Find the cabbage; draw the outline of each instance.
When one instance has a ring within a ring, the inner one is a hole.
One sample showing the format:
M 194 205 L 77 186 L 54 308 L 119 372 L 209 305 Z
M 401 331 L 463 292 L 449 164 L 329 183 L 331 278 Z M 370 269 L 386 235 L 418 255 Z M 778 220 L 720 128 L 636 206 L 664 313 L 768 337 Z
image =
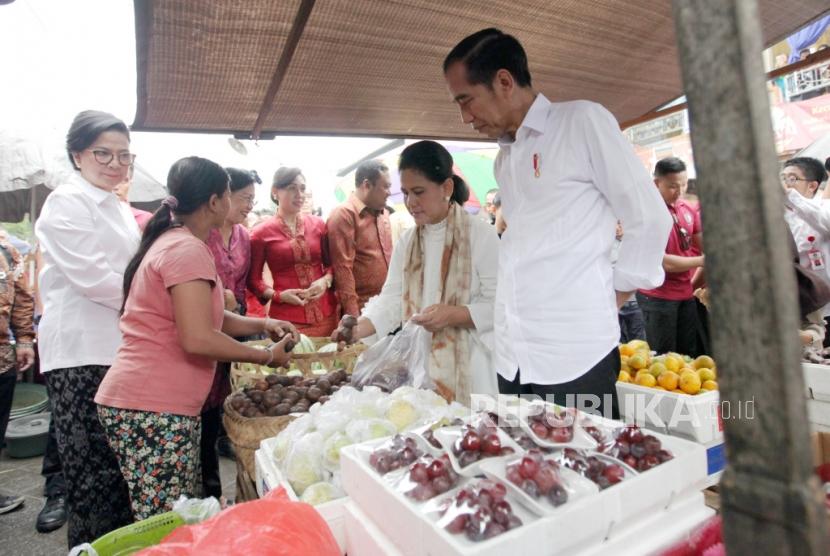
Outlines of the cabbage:
M 346 428 L 346 433 L 353 441 L 357 443 L 379 438 L 383 438 L 397 434 L 397 428 L 390 421 L 382 419 L 365 419 L 350 422 Z
M 403 400 L 393 400 L 389 405 L 386 412 L 386 418 L 393 423 L 399 432 L 402 431 L 418 419 L 419 414 L 414 405 L 407 401 Z
M 316 352 L 320 353 L 330 353 L 337 352 L 338 348 L 338 343 L 334 342 L 327 344 L 322 347 Z
M 308 486 L 300 498 L 301 501 L 315 506 L 343 497 L 345 494 L 338 489 L 333 485 L 327 482 L 319 482 Z
M 325 442 L 323 448 L 323 464 L 325 468 L 334 471 L 339 469 L 340 461 L 340 451 L 342 448 L 353 444 L 352 439 L 342 432 L 336 432 L 329 437 Z
M 312 340 L 307 336 L 303 334 L 300 334 L 300 340 L 295 346 L 292 352 L 296 354 L 303 354 L 316 353 L 316 349 Z

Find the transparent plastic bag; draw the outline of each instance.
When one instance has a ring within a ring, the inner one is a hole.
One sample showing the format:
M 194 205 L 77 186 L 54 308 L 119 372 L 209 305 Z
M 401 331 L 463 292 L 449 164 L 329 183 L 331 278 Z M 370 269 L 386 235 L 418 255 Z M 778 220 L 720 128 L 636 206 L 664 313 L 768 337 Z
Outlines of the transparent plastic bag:
M 376 386 L 387 392 L 391 392 L 401 386 L 407 385 L 417 388 L 432 388 L 432 383 L 429 374 L 429 359 L 431 352 L 432 333 L 409 320 L 396 335 L 386 337 L 370 347 L 358 358 L 352 377 L 352 385 L 359 387 L 371 385 Z
M 322 467 L 323 438 L 318 432 L 311 432 L 296 440 L 289 451 L 282 469 L 286 479 L 294 490 L 297 496 L 301 496 L 307 487 L 315 483 L 326 480 L 329 475 Z
M 221 510 L 220 502 L 213 496 L 204 499 L 194 498 L 188 498 L 183 495 L 174 503 L 172 510 L 180 515 L 187 524 L 192 524 L 207 520 L 220 512 Z

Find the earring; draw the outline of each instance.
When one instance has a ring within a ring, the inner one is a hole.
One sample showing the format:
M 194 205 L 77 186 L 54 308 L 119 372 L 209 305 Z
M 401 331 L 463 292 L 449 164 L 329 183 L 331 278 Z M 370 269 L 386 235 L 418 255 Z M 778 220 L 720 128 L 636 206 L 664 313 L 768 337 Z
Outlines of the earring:
M 445 199 L 446 202 L 449 202 L 451 198 L 452 197 L 446 196 Z

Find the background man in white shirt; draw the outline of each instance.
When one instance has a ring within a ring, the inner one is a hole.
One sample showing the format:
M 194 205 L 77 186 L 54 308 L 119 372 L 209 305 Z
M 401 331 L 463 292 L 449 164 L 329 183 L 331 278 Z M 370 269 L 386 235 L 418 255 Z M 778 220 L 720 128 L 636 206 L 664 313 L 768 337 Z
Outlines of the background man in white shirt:
M 799 262 L 802 267 L 816 271 L 830 280 L 830 207 L 825 200 L 817 198 L 817 192 L 822 182 L 827 179 L 827 174 L 821 162 L 814 158 L 800 157 L 785 161 L 781 174 L 781 182 L 785 192 L 785 219 L 795 240 L 799 256 Z M 830 326 L 830 306 L 825 306 L 822 312 L 826 325 Z M 825 334 L 824 346 L 830 345 L 830 339 Z
M 620 334 L 617 309 L 636 289 L 658 287 L 663 281 L 662 257 L 672 222 L 659 194 L 612 115 L 600 105 L 585 101 L 552 103 L 532 88 L 526 54 L 517 39 L 496 29 L 484 29 L 462 40 L 445 59 L 444 72 L 450 94 L 460 109 L 463 122 L 499 142 L 501 150 L 494 164 L 504 216 L 509 226 L 502 239 L 495 319 L 495 358 L 501 392 L 508 394 L 533 394 L 617 416 L 615 383 L 620 364 L 617 346 Z M 618 219 L 626 231 L 615 268 L 611 266 L 610 254 Z

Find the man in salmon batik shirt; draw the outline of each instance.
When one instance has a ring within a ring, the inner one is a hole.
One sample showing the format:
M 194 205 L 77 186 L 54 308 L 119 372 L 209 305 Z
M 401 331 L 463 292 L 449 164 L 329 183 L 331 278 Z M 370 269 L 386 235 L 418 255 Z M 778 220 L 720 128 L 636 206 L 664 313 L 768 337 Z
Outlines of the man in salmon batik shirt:
M 359 315 L 365 303 L 372 297 L 380 293 L 386 278 L 392 251 L 391 227 L 389 221 L 389 215 L 385 207 L 390 194 L 391 184 L 388 168 L 379 160 L 369 160 L 360 164 L 355 173 L 356 189 L 349 199 L 333 210 L 327 221 L 329 248 L 334 274 L 335 289 L 344 314 Z

